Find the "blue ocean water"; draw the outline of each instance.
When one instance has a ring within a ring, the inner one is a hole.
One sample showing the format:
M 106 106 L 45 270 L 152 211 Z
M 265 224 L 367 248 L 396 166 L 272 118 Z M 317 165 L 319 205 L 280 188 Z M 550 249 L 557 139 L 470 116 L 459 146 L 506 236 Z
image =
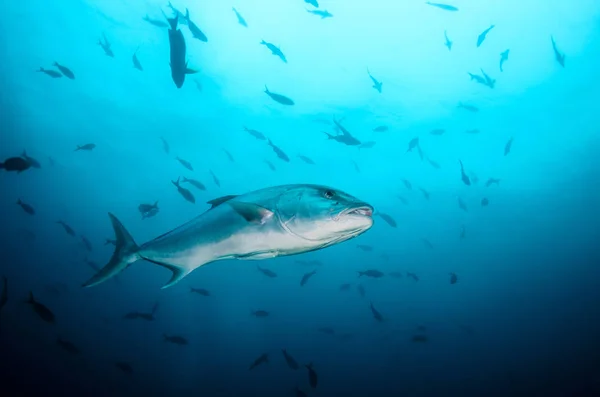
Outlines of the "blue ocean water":
M 448 0 L 447 4 L 410 0 L 372 2 L 320 0 L 317 7 L 302 0 L 189 1 L 132 1 L 34 1 L 0 3 L 2 61 L 0 65 L 1 108 L 0 162 L 29 166 L 23 173 L 0 170 L 0 276 L 5 277 L 0 315 L 2 395 L 50 395 L 135 396 L 139 395 L 274 396 L 569 396 L 600 396 L 599 307 L 600 176 L 597 91 L 600 6 L 596 1 Z M 374 206 L 374 227 L 353 239 L 318 251 L 258 261 L 226 260 L 202 266 L 168 289 L 160 289 L 172 275 L 166 268 L 141 260 L 98 286 L 82 287 L 112 256 L 114 235 L 107 212 L 115 215 L 140 245 L 208 211 L 208 200 L 286 184 L 318 184 L 344 191 Z M 200 33 L 181 15 L 177 22 L 188 51 L 183 58 L 190 70 L 181 89 L 173 82 L 170 32 L 166 21 L 177 13 L 188 14 Z M 204 189 L 182 182 L 196 200 L 187 202 L 172 183 L 180 177 L 200 181 Z M 157 203 L 159 210 L 143 220 L 138 205 Z M 29 293 L 55 317 L 27 301 Z M 283 161 L 261 134 L 290 159 Z M 287 362 L 281 349 L 287 350 L 299 368 Z M 249 369 L 263 354 L 269 361 Z M 286 98 L 267 96 L 264 87 Z M 319 381 L 311 384 L 309 365 Z M 316 270 L 304 285 L 300 279 Z M 142 67 L 134 68 L 134 53 Z

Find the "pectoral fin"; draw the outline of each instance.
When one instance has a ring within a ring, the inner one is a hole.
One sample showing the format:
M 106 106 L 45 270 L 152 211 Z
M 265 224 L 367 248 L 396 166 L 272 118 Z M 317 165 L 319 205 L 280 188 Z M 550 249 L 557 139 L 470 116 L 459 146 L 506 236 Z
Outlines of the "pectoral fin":
M 222 197 L 216 198 L 207 202 L 207 204 L 209 204 L 211 205 L 211 209 L 216 207 L 238 196 L 236 195 L 228 195 Z
M 252 203 L 232 201 L 227 202 L 234 210 L 248 221 L 254 223 L 263 224 L 273 217 L 274 212 L 268 209 Z
M 191 68 L 186 68 L 185 73 L 186 74 L 194 74 L 198 72 L 197 70 L 189 69 Z

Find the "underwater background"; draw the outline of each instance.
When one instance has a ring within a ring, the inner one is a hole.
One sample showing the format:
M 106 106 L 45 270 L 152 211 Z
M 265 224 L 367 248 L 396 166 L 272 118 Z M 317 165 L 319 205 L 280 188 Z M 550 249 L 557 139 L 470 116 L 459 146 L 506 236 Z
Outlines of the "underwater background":
M 410 0 L 319 0 L 318 7 L 303 0 L 172 1 L 75 0 L 53 1 L 1 2 L 0 125 L 0 256 L 0 352 L 1 395 L 11 396 L 59 394 L 105 396 L 170 395 L 233 396 L 600 396 L 600 218 L 599 101 L 600 2 L 593 1 L 448 0 L 447 4 Z M 115 214 L 140 245 L 209 210 L 208 200 L 274 186 L 295 183 L 333 186 L 374 206 L 374 226 L 359 237 L 319 251 L 261 261 L 226 260 L 201 267 L 170 288 L 162 289 L 171 272 L 147 262 L 138 262 L 106 282 L 90 288 L 81 288 L 112 256 L 114 235 L 107 212 Z M 185 84 L 178 89 L 171 76 L 169 28 L 164 15 L 177 21 L 187 47 Z M 196 203 L 186 200 L 172 182 L 178 181 L 192 194 Z M 10 164 L 28 169 L 11 173 Z

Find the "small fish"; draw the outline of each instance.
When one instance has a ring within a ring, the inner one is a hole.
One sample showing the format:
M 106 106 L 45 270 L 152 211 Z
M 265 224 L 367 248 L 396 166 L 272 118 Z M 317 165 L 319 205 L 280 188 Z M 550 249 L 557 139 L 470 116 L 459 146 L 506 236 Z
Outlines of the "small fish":
M 384 320 L 382 315 L 381 314 L 374 306 L 372 302 L 370 302 L 370 308 L 374 318 L 377 320 L 375 321 L 381 322 Z
M 58 68 L 61 73 L 66 77 L 72 80 L 75 79 L 75 76 L 73 72 L 67 67 L 62 65 L 55 61 L 53 65 Z
M 375 146 L 376 142 L 374 141 L 367 141 L 362 143 L 357 147 L 360 149 L 367 149 L 372 148 Z
M 319 6 L 318 1 L 316 0 L 304 0 L 305 2 L 306 3 L 311 5 L 315 7 L 316 8 L 320 7 Z
M 515 138 L 511 137 L 507 142 L 505 145 L 504 150 L 504 156 L 507 156 L 511 151 L 513 140 Z
M 249 127 L 243 126 L 244 130 L 254 137 L 259 140 L 267 140 L 267 139 L 263 133 L 259 131 L 252 129 L 247 128 Z
M 433 135 L 439 136 L 444 134 L 446 131 L 446 130 L 441 128 L 437 128 L 430 131 L 430 134 Z
M 351 284 L 347 283 L 343 283 L 345 284 L 341 284 L 339 288 L 340 291 L 347 291 L 351 288 Z
M 267 317 L 271 314 L 267 311 L 263 310 L 255 310 L 257 311 L 252 311 L 251 314 L 256 317 L 265 318 L 263 317 Z
M 50 309 L 41 303 L 36 301 L 31 291 L 29 294 L 29 298 L 26 302 L 31 305 L 35 313 L 44 321 L 53 324 L 55 323 L 55 316 Z
M 201 83 L 198 79 L 195 79 L 193 80 L 196 86 L 196 89 L 200 92 L 204 91 L 203 90 L 203 87 Z
M 264 161 L 272 171 L 276 171 L 276 169 L 274 165 L 269 161 L 268 160 L 264 160 Z
M 449 272 L 450 278 L 450 284 L 456 284 L 457 280 L 457 276 L 456 274 L 451 272 L 450 274 Z
M 371 269 L 363 271 L 358 271 L 358 277 L 367 276 L 367 277 L 376 278 L 380 278 L 384 276 L 384 273 L 378 270 L 374 269 Z
M 373 247 L 368 245 L 357 244 L 356 247 L 364 251 L 369 252 L 373 250 Z
M 139 46 L 137 50 L 133 53 L 132 58 L 133 67 L 138 70 L 143 72 L 143 68 L 139 59 L 137 56 L 137 51 L 139 50 Z
M 64 340 L 59 337 L 57 337 L 57 342 L 56 340 L 57 345 L 61 347 L 64 350 L 71 354 L 72 354 L 76 355 L 80 353 L 80 351 L 72 342 L 65 340 Z
M 479 134 L 480 132 L 480 130 L 478 129 L 468 129 L 470 130 L 466 130 L 465 133 L 470 134 Z
M 167 5 L 172 11 L 181 24 L 186 25 L 188 22 L 186 18 L 185 19 L 185 14 L 184 14 L 173 6 L 170 1 L 169 1 Z
M 207 42 L 208 41 L 207 37 L 202 31 L 194 22 L 190 20 L 190 16 L 189 11 L 186 7 L 185 21 L 186 19 L 188 27 L 194 38 L 199 40 L 203 42 Z
M 407 199 L 403 196 L 399 195 L 395 196 L 405 205 L 408 205 L 409 203 Z
M 554 36 L 551 36 L 551 40 L 552 46 L 556 61 L 564 68 L 565 66 L 565 54 L 560 52 L 558 48 L 553 37 Z
M 373 215 L 377 215 L 380 217 L 389 225 L 394 228 L 398 227 L 397 226 L 397 224 L 395 220 L 389 215 L 384 213 L 378 212 L 377 212 Z
M 463 164 L 461 160 L 459 160 L 459 162 L 461 169 L 461 179 L 464 184 L 468 186 L 472 185 L 471 184 L 471 182 L 469 178 L 465 172 Z
M 397 279 L 401 278 L 403 277 L 401 272 L 393 271 L 395 272 L 392 272 L 388 273 L 390 277 Z
M 171 181 L 177 188 L 180 195 L 187 201 L 194 204 L 195 202 L 195 198 L 191 192 L 187 189 L 180 186 L 180 178 L 178 178 L 177 181 Z
M 424 189 L 423 188 L 419 188 L 419 189 L 423 195 L 426 200 L 429 200 L 430 198 L 430 193 Z
M 408 148 L 406 152 L 410 152 L 414 149 L 419 147 L 419 139 L 420 138 L 416 137 L 412 139 L 411 139 L 408 144 Z
M 115 366 L 128 375 L 132 375 L 133 373 L 133 369 L 131 365 L 125 362 L 122 362 L 120 361 L 115 363 Z
M 163 28 L 167 28 L 169 26 L 167 23 L 160 19 L 154 19 L 148 16 L 150 15 L 146 14 L 142 19 L 147 22 L 157 27 Z
M 88 144 L 81 145 L 77 145 L 76 149 L 73 151 L 91 151 L 96 148 L 96 144 L 92 143 L 88 143 Z
M 412 341 L 418 343 L 424 343 L 428 342 L 428 337 L 425 335 L 419 334 L 421 335 L 415 335 L 412 337 Z
M 434 247 L 432 243 L 427 239 L 425 238 L 421 238 L 421 240 L 426 247 L 430 249 L 434 249 Z
M 460 10 L 456 7 L 451 5 L 440 3 L 435 3 L 427 1 L 426 0 L 425 4 L 441 9 L 447 11 L 457 11 Z
M 463 103 L 464 102 L 459 102 L 457 106 L 459 108 L 464 109 L 471 112 L 475 113 L 479 112 L 479 108 L 478 108 L 475 106 Z
M 312 363 L 309 364 L 304 366 L 306 367 L 308 371 L 309 380 L 309 384 L 314 390 L 317 386 L 318 382 L 318 376 L 313 367 Z
M 501 52 L 500 56 L 499 67 L 500 71 L 503 72 L 503 65 L 508 59 L 509 53 L 509 49 L 505 50 L 506 51 Z
M 206 189 L 205 185 L 199 181 L 195 179 L 189 178 L 184 177 L 182 181 L 180 182 L 184 183 L 188 183 L 200 190 L 205 191 Z
M 247 23 L 245 20 L 241 15 L 236 9 L 235 7 L 232 7 L 232 9 L 236 16 L 239 24 L 245 27 L 248 27 Z
M 434 168 L 436 169 L 440 169 L 441 168 L 440 164 L 433 160 L 428 158 L 427 160 L 430 165 Z
M 298 159 L 299 158 L 304 162 L 311 165 L 315 165 L 315 162 L 311 159 L 306 156 L 302 155 L 298 155 Z
M 265 40 L 261 40 L 260 44 L 265 46 L 271 51 L 272 55 L 278 56 L 284 63 L 287 63 L 287 60 L 280 48 L 272 43 L 266 42 Z
M 223 148 L 222 147 L 223 152 L 227 155 L 228 159 L 232 162 L 235 162 L 235 160 L 233 156 L 232 156 L 230 152 Z
M 316 274 L 317 271 L 315 269 L 314 271 L 304 274 L 300 282 L 300 286 L 304 286 L 313 275 Z
M 481 202 L 481 206 L 485 207 L 489 205 L 489 200 L 487 198 L 483 198 Z
M 459 236 L 461 240 L 465 239 L 466 237 L 466 229 L 465 225 L 461 225 L 460 229 L 460 233 Z
M 458 204 L 460 209 L 466 212 L 468 212 L 468 209 L 466 203 L 461 199 L 463 198 L 458 197 Z
M 266 276 L 270 278 L 276 278 L 277 276 L 278 275 L 274 272 L 268 269 L 262 268 L 259 266 L 257 266 L 257 270 L 258 270 Z
M 30 215 L 34 215 L 35 213 L 35 212 L 34 208 L 30 205 L 26 203 L 25 203 L 20 199 L 19 198 L 16 204 L 20 206 L 26 213 Z
M 56 223 L 60 224 L 64 229 L 66 233 L 72 236 L 75 236 L 75 232 L 74 231 L 69 225 L 62 221 L 57 221 Z
M 268 355 L 267 353 L 264 353 L 256 359 L 255 358 L 254 362 L 250 365 L 249 370 L 253 370 L 256 367 L 262 364 L 265 364 L 269 362 Z
M 93 247 L 91 243 L 85 236 L 81 235 L 80 237 L 84 246 L 88 252 L 91 252 L 93 249 Z
M 299 368 L 299 366 L 297 362 L 286 350 L 287 349 L 281 349 L 282 353 L 289 368 L 293 370 L 298 370 Z
M 364 298 L 366 294 L 366 291 L 363 285 L 361 284 L 360 283 L 357 287 L 357 291 L 362 298 Z
M 191 293 L 195 293 L 199 295 L 207 297 L 210 296 L 210 292 L 208 290 L 200 288 L 196 288 L 190 287 L 190 291 Z
M 299 389 L 297 385 L 292 390 L 294 397 L 307 397 L 307 394 L 300 389 Z
M 354 166 L 356 172 L 358 173 L 362 172 L 361 171 L 357 163 L 353 160 L 351 160 Z
M 187 169 L 191 171 L 194 171 L 192 164 L 190 162 L 180 158 L 181 157 L 176 157 L 176 161 L 177 160 Z
M 101 40 L 103 39 L 99 39 L 97 44 L 101 46 L 107 56 L 112 57 L 114 57 L 114 54 L 111 48 L 111 45 L 107 38 L 105 34 L 103 34 L 103 37 L 104 41 Z
M 45 69 L 42 67 L 40 67 L 37 72 L 40 72 L 45 74 L 53 78 L 60 78 L 63 76 L 62 73 L 59 72 L 54 70 Z
M 160 138 L 163 144 L 163 149 L 166 154 L 169 154 L 170 152 L 170 147 L 168 143 L 165 138 L 161 136 Z
M 371 131 L 376 132 L 387 132 L 389 129 L 389 127 L 385 125 L 381 125 L 381 126 L 376 127 Z
M 445 41 L 444 45 L 449 49 L 447 50 L 451 51 L 453 43 L 449 38 L 447 34 L 447 32 L 445 29 L 444 34 Z
M 163 340 L 170 343 L 180 345 L 188 345 L 188 340 L 185 338 L 180 336 L 174 335 L 175 336 L 170 336 L 166 334 L 163 334 Z
M 268 140 L 268 144 L 273 150 L 276 153 L 277 157 L 286 162 L 289 162 L 290 160 L 286 153 L 282 151 L 279 147 L 272 143 L 272 142 L 269 138 Z
M 25 149 L 21 155 L 21 157 L 24 159 L 29 163 L 31 167 L 39 169 L 41 168 L 41 163 L 40 165 L 39 161 L 32 157 L 27 155 L 27 151 L 26 153 Z
M 417 282 L 419 281 L 419 277 L 414 273 L 407 272 L 406 274 L 408 278 L 409 277 L 413 279 L 413 280 Z
M 307 10 L 309 9 L 305 10 L 310 13 L 321 17 L 321 19 L 325 19 L 328 18 L 333 17 L 333 14 L 332 14 L 326 10 Z
M 497 185 L 499 185 L 500 179 L 494 178 L 489 178 L 486 183 L 485 186 L 485 187 L 489 187 L 494 184 Z
M 213 179 L 213 181 L 219 188 L 221 185 L 220 181 L 212 170 L 209 170 L 210 173 Z
M 405 187 L 406 188 L 410 190 L 412 190 L 412 183 L 406 179 L 402 179 L 401 181 L 402 181 Z
M 329 327 L 320 327 L 322 328 L 318 328 L 318 331 L 322 333 L 330 335 L 334 335 L 335 334 L 335 330 L 333 328 Z
M 374 78 L 367 67 L 367 71 L 370 79 L 372 80 L 373 84 L 372 88 L 373 88 L 379 92 L 380 94 L 382 91 L 382 82 L 378 81 L 375 77 Z
M 294 105 L 295 104 L 293 100 L 286 96 L 269 91 L 267 86 L 265 84 L 265 90 L 264 92 L 276 102 L 277 102 L 283 105 L 290 106 Z
M 491 88 L 493 89 L 495 86 L 496 80 L 491 78 L 490 76 L 483 71 L 483 69 L 480 69 L 486 82 L 486 85 Z
M 477 41 L 477 48 L 478 46 L 479 48 L 486 38 L 488 34 L 488 33 L 496 26 L 492 24 L 490 27 L 485 30 L 478 36 Z

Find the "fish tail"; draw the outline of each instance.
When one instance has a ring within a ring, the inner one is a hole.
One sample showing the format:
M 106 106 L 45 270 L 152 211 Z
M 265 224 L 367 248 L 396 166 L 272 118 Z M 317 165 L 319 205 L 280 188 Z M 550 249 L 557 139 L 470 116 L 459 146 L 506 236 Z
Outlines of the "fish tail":
M 82 285 L 84 287 L 90 287 L 101 283 L 115 276 L 131 264 L 141 259 L 137 252 L 139 248 L 129 233 L 122 224 L 113 214 L 108 213 L 114 230 L 116 239 L 115 250 L 109 262 L 97 273 Z
M 16 203 L 17 205 L 21 205 L 22 204 L 22 200 L 19 198 Z
M 159 203 L 158 199 L 154 204 L 153 206 L 157 208 L 158 206 L 158 201 Z
M 180 185 L 180 181 L 181 177 L 178 177 L 177 181 L 170 181 L 177 187 L 181 186 Z M 184 182 L 185 182 L 187 178 L 184 177 Z
M 58 62 L 54 61 L 53 66 L 59 67 L 60 66 Z
M 74 151 L 82 150 L 81 149 L 81 148 L 78 144 L 76 148 Z
M 35 301 L 32 291 L 29 292 L 29 296 L 27 302 L 27 303 L 32 304 L 36 303 L 35 302 Z
M 265 91 L 264 92 L 268 94 L 271 92 L 269 91 L 267 86 L 265 84 Z
M 167 20 L 172 30 L 176 30 L 177 28 L 178 23 L 178 19 L 179 15 L 176 15 L 173 19 L 167 18 Z
M 358 277 L 360 277 L 364 275 L 365 273 L 361 271 L 356 272 L 358 273 Z

